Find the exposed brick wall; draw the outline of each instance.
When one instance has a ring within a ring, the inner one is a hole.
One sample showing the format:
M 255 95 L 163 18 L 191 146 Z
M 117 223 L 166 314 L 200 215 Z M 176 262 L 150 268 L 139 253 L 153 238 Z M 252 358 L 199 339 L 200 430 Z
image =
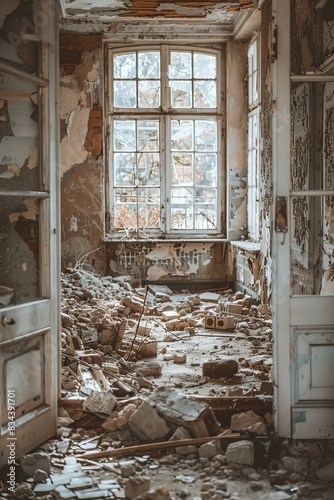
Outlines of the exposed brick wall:
M 102 153 L 102 112 L 101 108 L 95 107 L 90 110 L 88 124 L 88 128 L 84 145 L 85 149 L 93 155 L 97 157 Z

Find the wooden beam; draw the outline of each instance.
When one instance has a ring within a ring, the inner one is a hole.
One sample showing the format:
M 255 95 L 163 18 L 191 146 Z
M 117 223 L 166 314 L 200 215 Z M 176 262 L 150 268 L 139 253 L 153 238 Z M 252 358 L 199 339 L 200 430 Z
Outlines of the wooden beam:
M 219 439 L 222 445 L 222 441 L 226 445 L 230 443 L 248 438 L 237 433 L 233 434 L 220 435 L 207 437 L 170 441 L 160 442 L 131 446 L 123 448 L 118 448 L 111 450 L 92 452 L 88 452 L 82 455 L 76 456 L 74 457 L 78 459 L 86 459 L 90 460 L 95 459 L 128 455 L 143 454 L 151 452 L 172 449 L 180 446 L 201 445 L 211 441 Z

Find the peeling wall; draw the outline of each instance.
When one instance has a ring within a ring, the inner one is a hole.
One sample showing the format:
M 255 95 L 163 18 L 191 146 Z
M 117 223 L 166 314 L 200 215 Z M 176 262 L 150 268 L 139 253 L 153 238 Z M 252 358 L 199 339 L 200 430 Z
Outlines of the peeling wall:
M 149 241 L 144 243 L 134 242 L 129 243 L 123 242 L 116 245 L 108 243 L 107 257 L 109 268 L 111 274 L 127 274 L 133 279 L 148 279 L 152 281 L 163 281 L 167 282 L 178 281 L 199 281 L 203 280 L 213 282 L 218 280 L 220 287 L 224 283 L 231 283 L 234 276 L 234 271 L 230 257 L 227 243 L 222 244 L 189 242 L 185 243 L 154 243 Z
M 261 122 L 260 120 L 262 146 L 261 151 L 260 186 L 260 267 L 259 288 L 258 290 L 262 303 L 266 304 L 271 302 L 272 278 L 271 272 L 272 266 L 271 252 L 272 244 L 272 173 L 273 169 L 272 146 L 272 86 L 271 63 L 273 55 L 272 52 L 272 2 L 270 0 L 265 3 L 261 10 L 262 15 L 261 20 Z
M 247 73 L 247 54 L 248 44 L 240 42 L 234 42 L 230 41 L 227 45 L 227 162 L 228 188 L 228 238 L 234 240 L 245 239 L 247 234 L 247 133 L 247 81 L 246 77 Z
M 61 142 L 60 149 L 61 191 L 62 195 L 61 204 L 62 260 L 64 267 L 72 267 L 79 263 L 93 267 L 96 272 L 101 273 L 105 272 L 105 254 L 103 240 L 104 217 L 102 197 L 103 183 L 102 105 L 102 37 L 98 35 L 67 35 L 60 36 L 60 66 L 61 70 L 60 87 L 60 98 Z

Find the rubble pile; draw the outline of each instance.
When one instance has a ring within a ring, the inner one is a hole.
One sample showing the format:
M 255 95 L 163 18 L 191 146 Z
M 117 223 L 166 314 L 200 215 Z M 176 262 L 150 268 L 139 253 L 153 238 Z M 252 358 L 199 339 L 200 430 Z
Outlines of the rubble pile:
M 328 499 L 333 498 L 330 483 L 333 479 L 334 445 L 330 450 L 289 447 L 283 456 L 281 448 L 273 454 L 271 399 L 272 338 L 270 313 L 266 307 L 257 306 L 252 298 L 230 290 L 196 293 L 183 292 L 175 294 L 166 286 L 148 285 L 144 288 L 132 288 L 129 277 L 98 277 L 78 267 L 62 275 L 62 388 L 58 422 L 58 436 L 20 460 L 20 480 L 14 494 L 0 489 L 0 498 L 55 500 L 68 499 L 102 499 L 171 500 L 185 497 L 190 500 L 251 499 L 273 500 L 296 499 L 305 496 Z

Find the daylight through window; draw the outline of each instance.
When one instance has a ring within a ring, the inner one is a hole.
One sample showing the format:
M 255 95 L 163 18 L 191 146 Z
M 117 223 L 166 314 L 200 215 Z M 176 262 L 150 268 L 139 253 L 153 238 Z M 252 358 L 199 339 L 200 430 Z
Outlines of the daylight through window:
M 168 46 L 156 48 L 142 48 L 126 51 L 110 50 L 109 124 L 110 136 L 109 176 L 110 220 L 111 231 L 120 233 L 130 229 L 137 232 L 181 234 L 221 233 L 221 190 L 222 152 L 221 137 L 222 120 L 220 51 L 182 50 Z

